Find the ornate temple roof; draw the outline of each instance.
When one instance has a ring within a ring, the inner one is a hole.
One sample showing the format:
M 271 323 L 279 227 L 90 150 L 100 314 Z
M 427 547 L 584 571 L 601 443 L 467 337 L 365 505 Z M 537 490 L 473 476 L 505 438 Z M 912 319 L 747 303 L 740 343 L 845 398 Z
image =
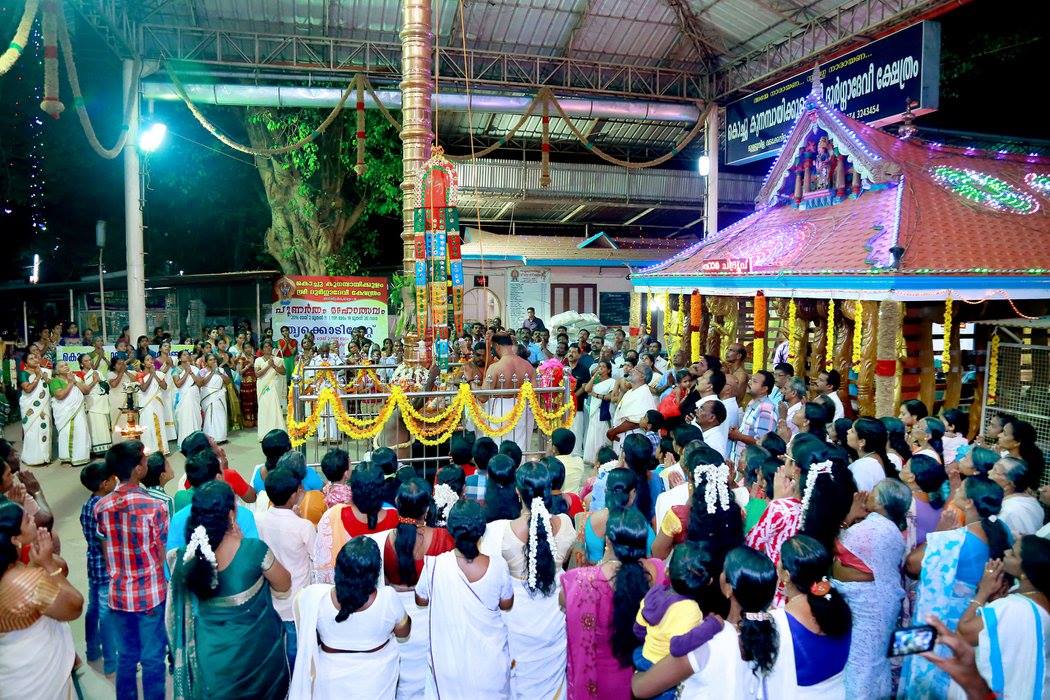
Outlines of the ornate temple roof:
M 759 193 L 756 212 L 666 260 L 632 276 L 637 288 L 655 291 L 690 291 L 695 288 L 711 293 L 748 295 L 758 289 L 803 295 L 814 292 L 844 298 L 942 299 L 954 288 L 955 298 L 987 298 L 1008 294 L 1013 297 L 1050 298 L 1050 158 L 983 151 L 901 139 L 847 117 L 825 103 L 817 91 L 811 93 Z M 813 144 L 831 145 L 860 179 L 835 192 L 835 181 L 817 191 L 802 192 L 803 159 L 820 157 Z

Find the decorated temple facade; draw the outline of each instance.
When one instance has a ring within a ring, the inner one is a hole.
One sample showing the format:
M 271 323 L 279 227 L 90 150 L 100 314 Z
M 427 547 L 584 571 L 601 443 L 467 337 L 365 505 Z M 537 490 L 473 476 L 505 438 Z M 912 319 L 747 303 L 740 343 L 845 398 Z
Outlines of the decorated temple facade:
M 643 296 L 678 297 L 690 324 L 680 324 L 681 339 L 695 355 L 705 351 L 697 342 L 715 349 L 732 341 L 754 343 L 754 369 L 767 368 L 773 348 L 787 340 L 796 373 L 812 375 L 833 367 L 852 384 L 841 388 L 844 404 L 851 390 L 861 414 L 895 414 L 897 401 L 919 397 L 932 407 L 959 403 L 962 371 L 958 324 L 985 318 L 1045 315 L 1050 304 L 1050 159 L 945 146 L 892 136 L 845 116 L 824 102 L 818 75 L 812 92 L 761 188 L 754 213 L 663 262 L 632 275 L 633 287 Z M 981 366 L 986 341 L 979 326 L 973 339 L 975 365 Z M 943 329 L 944 351 L 934 356 L 934 325 Z

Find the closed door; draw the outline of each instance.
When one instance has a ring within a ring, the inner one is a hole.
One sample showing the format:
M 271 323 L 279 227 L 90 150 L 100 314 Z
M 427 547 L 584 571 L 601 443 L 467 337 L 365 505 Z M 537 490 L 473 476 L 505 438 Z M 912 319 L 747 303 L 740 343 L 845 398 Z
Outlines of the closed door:
M 566 311 L 573 311 L 581 314 L 588 313 L 597 314 L 597 285 L 593 284 L 576 285 L 572 284 L 551 284 L 551 315 L 555 316 Z

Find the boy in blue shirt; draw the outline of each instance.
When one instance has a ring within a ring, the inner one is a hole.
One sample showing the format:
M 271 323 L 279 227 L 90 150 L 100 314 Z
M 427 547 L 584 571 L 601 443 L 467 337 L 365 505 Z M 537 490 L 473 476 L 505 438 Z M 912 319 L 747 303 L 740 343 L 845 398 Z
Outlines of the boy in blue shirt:
M 117 672 L 116 631 L 111 621 L 108 601 L 110 578 L 94 512 L 95 506 L 102 497 L 113 491 L 117 484 L 117 478 L 109 471 L 104 460 L 96 460 L 83 467 L 80 473 L 81 484 L 92 493 L 81 509 L 80 521 L 87 546 L 86 554 L 88 581 L 87 611 L 85 616 L 86 656 L 89 664 L 101 660 L 104 674 L 110 676 Z

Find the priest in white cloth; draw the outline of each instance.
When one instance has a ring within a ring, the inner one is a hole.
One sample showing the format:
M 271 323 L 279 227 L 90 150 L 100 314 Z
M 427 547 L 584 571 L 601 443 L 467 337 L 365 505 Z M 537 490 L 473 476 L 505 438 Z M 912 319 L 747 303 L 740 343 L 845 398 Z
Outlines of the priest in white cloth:
M 261 346 L 261 356 L 255 359 L 254 366 L 256 377 L 257 407 L 257 433 L 260 443 L 266 434 L 275 429 L 286 430 L 286 422 L 281 410 L 281 398 L 280 389 L 285 370 L 285 363 L 273 355 L 273 342 L 265 339 Z
M 485 404 L 487 412 L 496 418 L 500 418 L 513 412 L 516 403 L 519 399 L 521 386 L 527 381 L 535 385 L 535 370 L 527 360 L 519 356 L 515 345 L 508 334 L 497 334 L 492 336 L 492 344 L 500 358 L 487 369 L 484 388 L 494 390 L 506 390 L 501 394 L 488 399 Z M 530 408 L 526 405 L 516 425 L 506 438 L 518 444 L 524 452 L 528 452 L 530 447 L 533 419 Z
M 647 411 L 656 409 L 655 399 L 648 385 L 652 378 L 652 370 L 643 364 L 639 364 L 630 371 L 629 378 L 631 388 L 623 394 L 617 406 L 612 422 L 612 428 L 606 433 L 612 444 L 614 449 L 618 455 L 622 452 L 623 439 L 629 434 L 641 432 L 639 425 Z
M 203 414 L 203 422 L 202 429 L 204 433 L 218 444 L 226 443 L 228 436 L 228 410 L 226 384 L 232 380 L 219 368 L 216 355 L 209 353 L 207 357 L 207 364 L 205 369 L 199 372 L 202 379 L 201 388 L 201 406 Z
M 92 454 L 105 454 L 112 442 L 112 431 L 111 408 L 105 385 L 106 381 L 99 370 L 94 367 L 94 358 L 89 354 L 82 354 L 80 358 L 80 364 L 85 390 L 85 401 L 90 434 Z
M 137 378 L 140 387 L 139 398 L 139 423 L 143 429 L 141 439 L 147 453 L 159 451 L 165 454 L 169 453 L 165 423 L 163 396 L 167 388 L 167 376 L 159 372 L 153 359 L 147 357 Z
M 325 388 L 329 388 L 338 398 L 339 394 L 338 377 L 332 367 L 343 364 L 337 352 L 333 352 L 330 342 L 323 342 L 318 347 L 318 352 L 310 361 L 304 373 L 304 382 L 313 386 L 311 393 L 319 396 Z M 332 406 L 326 403 L 321 409 L 323 413 L 318 423 L 317 438 L 320 444 L 337 443 L 341 440 L 341 436 Z M 317 410 L 317 401 L 311 403 L 311 411 Z

